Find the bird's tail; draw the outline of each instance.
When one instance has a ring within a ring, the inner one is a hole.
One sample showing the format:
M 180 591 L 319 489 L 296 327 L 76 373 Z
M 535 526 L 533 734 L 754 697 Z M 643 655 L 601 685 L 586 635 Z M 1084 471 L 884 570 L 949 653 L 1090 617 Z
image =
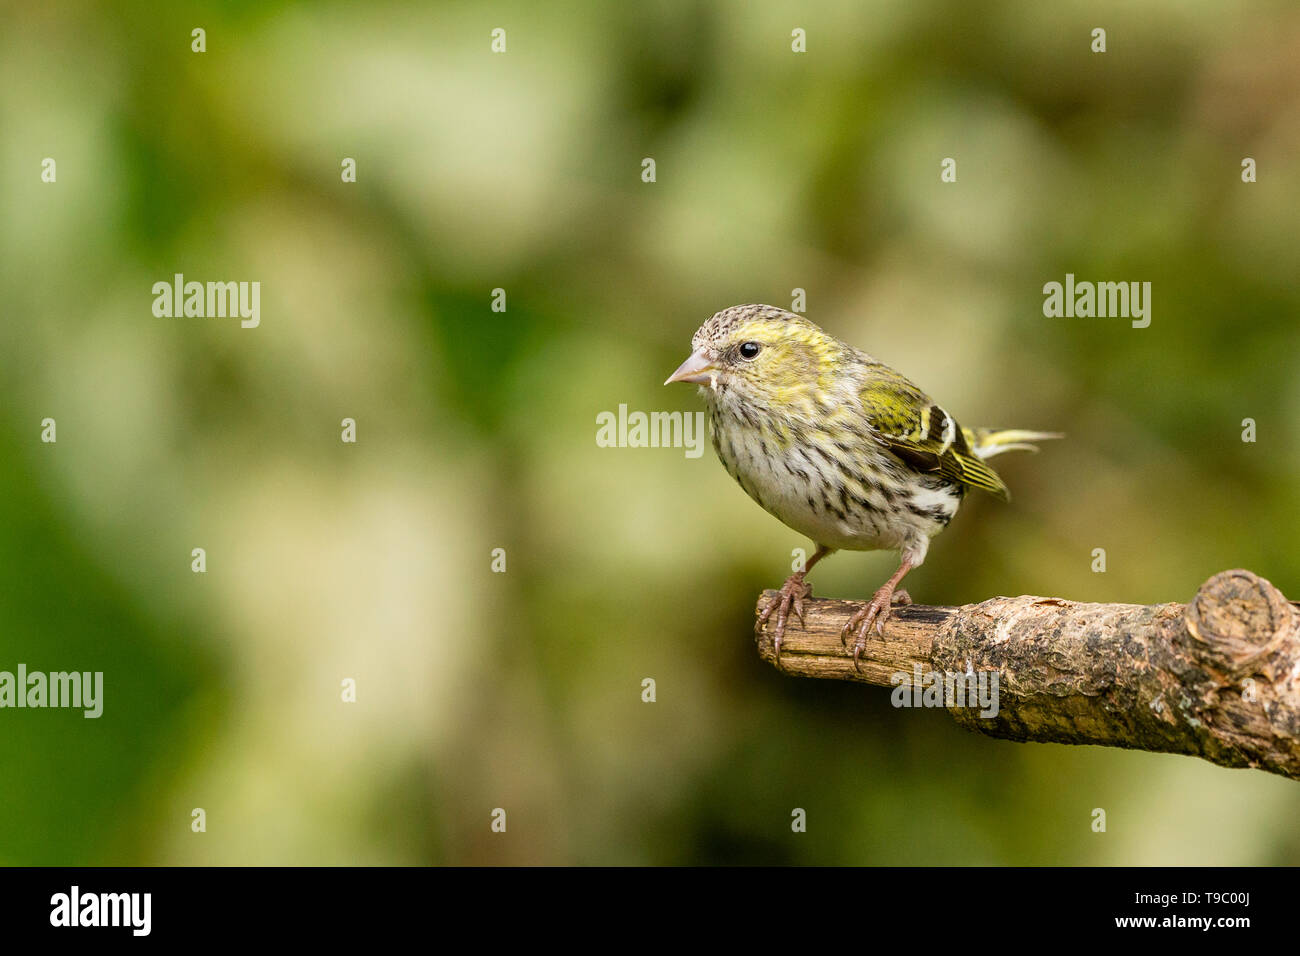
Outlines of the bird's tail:
M 1036 452 L 1040 449 L 1033 442 L 1063 438 L 1063 433 L 1010 429 L 974 428 L 976 429 L 963 428 L 964 435 L 973 452 L 979 459 L 987 459 L 1007 451 L 1022 450 Z

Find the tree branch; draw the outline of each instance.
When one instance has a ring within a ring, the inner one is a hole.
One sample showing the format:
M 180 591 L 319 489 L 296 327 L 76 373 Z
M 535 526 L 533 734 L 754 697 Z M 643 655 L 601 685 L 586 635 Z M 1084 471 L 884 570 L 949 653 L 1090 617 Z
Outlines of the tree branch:
M 1255 767 L 1300 780 L 1300 610 L 1266 580 L 1246 570 L 1230 570 L 1208 579 L 1190 604 L 1136 605 L 1083 603 L 1034 596 L 1002 597 L 963 607 L 897 606 L 884 627 L 883 640 L 873 633 L 861 657 L 860 673 L 840 641 L 841 627 L 862 602 L 805 599 L 805 629 L 793 616 L 787 627 L 778 668 L 798 676 L 859 681 L 892 688 L 896 706 L 945 706 L 960 726 L 1010 740 L 1102 745 L 1199 756 L 1226 767 Z M 761 658 L 776 663 L 771 633 L 774 618 L 755 636 Z M 765 590 L 757 605 L 760 611 L 776 592 Z M 985 697 L 980 701 L 975 689 L 983 674 Z

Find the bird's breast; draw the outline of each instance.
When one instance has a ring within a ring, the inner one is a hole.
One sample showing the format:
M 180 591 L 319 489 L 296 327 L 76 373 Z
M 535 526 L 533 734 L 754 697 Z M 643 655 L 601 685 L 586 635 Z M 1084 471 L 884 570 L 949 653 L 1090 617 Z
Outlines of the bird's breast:
M 851 550 L 899 549 L 918 545 L 947 525 L 961 501 L 961 491 L 936 477 L 916 475 L 887 453 L 864 427 L 832 422 L 820 425 L 797 419 L 774 419 L 747 409 L 731 409 L 720 404 L 711 410 L 711 440 L 723 465 L 751 498 L 789 527 L 828 547 Z

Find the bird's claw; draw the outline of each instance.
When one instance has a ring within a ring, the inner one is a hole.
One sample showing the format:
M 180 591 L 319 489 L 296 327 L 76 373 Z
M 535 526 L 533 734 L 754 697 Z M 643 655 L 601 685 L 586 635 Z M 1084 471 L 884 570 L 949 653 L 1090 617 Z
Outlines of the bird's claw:
M 841 632 L 841 641 L 846 650 L 849 646 L 848 642 L 850 635 L 854 635 L 853 654 L 855 671 L 860 671 L 860 656 L 866 645 L 867 638 L 873 626 L 878 636 L 883 639 L 884 635 L 883 626 L 889 617 L 894 605 L 909 605 L 914 603 L 907 591 L 903 589 L 896 590 L 887 586 L 879 589 L 868 604 L 854 613 L 844 625 Z
M 756 632 L 761 632 L 774 613 L 776 617 L 773 636 L 774 653 L 776 662 L 779 667 L 781 649 L 787 623 L 792 609 L 799 622 L 801 628 L 805 628 L 804 609 L 803 599 L 813 596 L 811 586 L 805 581 L 802 573 L 797 573 L 788 578 L 776 595 L 771 599 L 756 621 Z

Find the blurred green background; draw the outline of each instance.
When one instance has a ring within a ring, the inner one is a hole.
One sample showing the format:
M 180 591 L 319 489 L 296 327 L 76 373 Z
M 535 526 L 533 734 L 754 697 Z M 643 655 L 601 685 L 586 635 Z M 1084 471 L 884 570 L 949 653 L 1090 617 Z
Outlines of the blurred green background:
M 994 741 L 961 731 L 942 712 L 893 710 L 886 690 L 788 678 L 756 660 L 750 628 L 757 591 L 779 584 L 801 539 L 751 503 L 707 450 L 597 448 L 596 415 L 618 409 L 701 411 L 693 388 L 661 386 L 705 317 L 741 301 L 785 305 L 803 287 L 810 319 L 904 371 L 968 423 L 1065 430 L 1070 437 L 1039 454 L 998 459 L 1015 501 L 972 497 L 907 584 L 919 602 L 957 604 L 1018 592 L 1140 603 L 1187 600 L 1211 573 L 1244 565 L 1300 597 L 1296 476 L 1300 471 L 1300 225 L 1300 11 L 1293 2 L 687 2 L 6 4 L 0 17 L 0 377 L 0 668 L 104 670 L 106 712 L 97 722 L 68 711 L 0 711 L 0 862 L 12 864 L 640 863 L 1273 864 L 1300 862 L 1300 788 L 1285 779 L 1174 756 Z M 179 272 L 193 279 L 261 281 L 262 323 L 153 317 L 151 284 Z M 1153 282 L 1152 324 L 1042 316 L 1043 283 L 1078 278 Z M 868 596 L 894 567 L 892 554 L 839 554 L 811 577 L 819 595 Z M 44 417 L 58 420 L 58 444 L 39 442 Z M 358 444 L 339 441 L 342 418 L 357 419 Z M 940 183 L 942 158 L 957 159 L 958 183 Z M 207 548 L 208 573 L 190 572 L 193 547 Z M 40 182 L 42 158 L 57 159 L 57 184 Z M 808 811 L 808 833 L 791 833 L 793 807 Z M 492 28 L 507 30 L 507 53 L 490 53 Z M 1107 29 L 1107 53 L 1090 52 L 1092 28 Z M 356 158 L 358 182 L 340 182 L 342 158 Z M 1258 183 L 1240 181 L 1245 156 L 1258 160 Z M 207 30 L 207 53 L 190 52 L 192 28 Z M 357 680 L 357 704 L 340 702 L 342 679 Z M 207 810 L 207 833 L 190 832 L 193 807 Z M 507 573 L 490 572 L 492 548 L 506 549 Z M 793 28 L 807 30 L 807 54 L 791 53 Z M 508 810 L 506 834 L 489 830 L 495 807 Z M 657 160 L 657 183 L 641 182 L 642 158 Z M 642 678 L 657 680 L 657 703 L 641 702 Z M 1091 832 L 1092 808 L 1107 810 L 1107 833 Z M 1090 571 L 1095 547 L 1107 549 L 1108 572 Z M 1257 420 L 1258 442 L 1240 440 L 1245 417 Z

